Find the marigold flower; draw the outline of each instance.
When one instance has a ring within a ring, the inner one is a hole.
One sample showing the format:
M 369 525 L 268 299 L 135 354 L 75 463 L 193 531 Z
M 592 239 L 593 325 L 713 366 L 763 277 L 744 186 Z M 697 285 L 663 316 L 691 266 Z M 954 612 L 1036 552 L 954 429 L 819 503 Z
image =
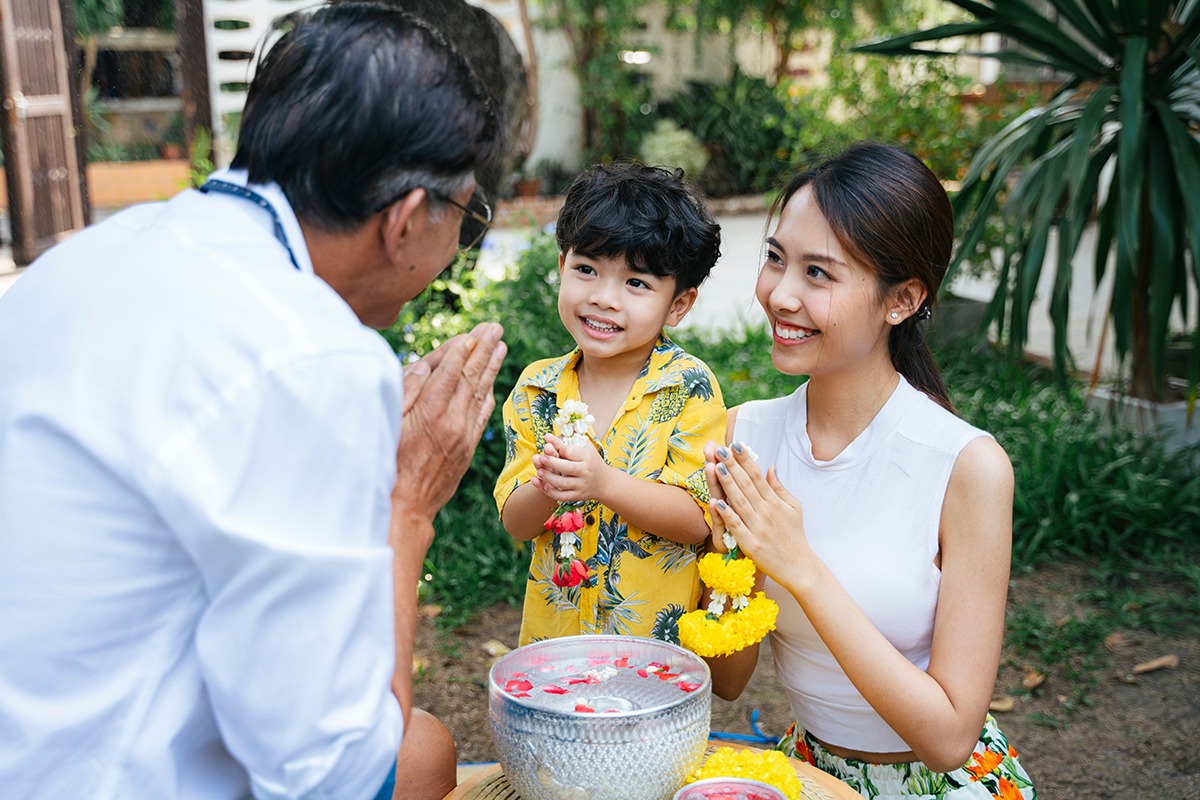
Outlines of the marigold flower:
M 735 750 L 728 747 L 720 747 L 701 766 L 687 778 L 688 783 L 710 778 L 727 777 L 737 777 L 760 781 L 776 787 L 790 800 L 799 800 L 803 786 L 785 754 L 778 751 L 767 751 Z
M 728 655 L 760 641 L 774 628 L 778 611 L 777 604 L 758 591 L 743 610 L 729 612 L 715 618 L 706 611 L 698 610 L 682 615 L 678 622 L 680 644 L 703 657 Z
M 698 567 L 700 579 L 712 590 L 731 597 L 748 594 L 753 590 L 756 571 L 755 563 L 748 558 L 727 559 L 723 554 L 708 553 L 699 560 Z

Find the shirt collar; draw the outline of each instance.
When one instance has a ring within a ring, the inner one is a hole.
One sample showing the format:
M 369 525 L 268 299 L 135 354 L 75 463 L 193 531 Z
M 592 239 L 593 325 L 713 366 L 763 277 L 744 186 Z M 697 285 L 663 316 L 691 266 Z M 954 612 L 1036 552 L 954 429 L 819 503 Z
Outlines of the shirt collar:
M 630 396 L 636 395 L 640 399 L 643 394 L 660 390 L 669 386 L 684 384 L 686 380 L 685 371 L 688 366 L 695 366 L 684 362 L 685 351 L 673 342 L 666 334 L 661 333 L 645 366 L 635 382 Z M 574 370 L 583 352 L 577 347 L 569 353 L 552 361 L 517 384 L 517 389 L 528 386 L 557 393 L 564 373 L 569 369 Z
M 230 168 L 215 170 L 209 177 L 217 180 L 221 180 L 247 188 L 257 193 L 272 205 L 281 222 L 289 246 L 295 258 L 300 271 L 313 274 L 314 270 L 299 222 L 286 196 L 279 185 L 275 182 L 263 183 L 249 183 L 247 170 Z

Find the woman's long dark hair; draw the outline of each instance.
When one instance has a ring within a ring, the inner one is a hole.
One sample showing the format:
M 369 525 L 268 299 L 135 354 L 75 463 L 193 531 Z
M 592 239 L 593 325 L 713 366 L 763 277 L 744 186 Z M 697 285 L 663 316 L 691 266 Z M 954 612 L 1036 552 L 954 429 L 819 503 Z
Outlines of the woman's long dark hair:
M 951 258 L 953 242 L 953 214 L 947 194 L 933 173 L 916 157 L 900 148 L 862 141 L 826 161 L 791 178 L 771 208 L 772 219 L 798 190 L 809 185 L 817 204 L 846 252 L 876 274 L 881 298 L 906 281 L 916 278 L 928 293 L 922 308 L 892 328 L 888 338 L 889 354 L 897 371 L 910 383 L 947 409 L 953 411 L 941 375 L 925 340 L 925 326 Z

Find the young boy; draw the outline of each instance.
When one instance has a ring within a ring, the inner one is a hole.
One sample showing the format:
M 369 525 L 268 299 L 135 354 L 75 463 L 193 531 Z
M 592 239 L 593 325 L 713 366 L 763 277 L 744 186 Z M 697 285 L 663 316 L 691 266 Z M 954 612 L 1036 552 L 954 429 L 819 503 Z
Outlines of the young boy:
M 662 331 L 685 318 L 719 254 L 719 228 L 696 193 L 677 174 L 635 163 L 591 167 L 572 183 L 557 222 L 560 276 L 558 303 L 560 318 L 578 346 L 565 356 L 535 362 L 525 369 L 503 408 L 508 458 L 494 490 L 504 527 L 516 539 L 535 543 L 526 591 L 520 643 L 581 633 L 638 635 L 678 642 L 677 619 L 699 602 L 696 552 L 710 532 L 703 449 L 706 441 L 723 441 L 726 415 L 718 384 L 707 366 L 671 342 Z M 583 401 L 594 420 L 585 444 L 565 443 L 553 420 L 567 401 Z M 561 502 L 577 504 L 578 542 L 546 525 Z

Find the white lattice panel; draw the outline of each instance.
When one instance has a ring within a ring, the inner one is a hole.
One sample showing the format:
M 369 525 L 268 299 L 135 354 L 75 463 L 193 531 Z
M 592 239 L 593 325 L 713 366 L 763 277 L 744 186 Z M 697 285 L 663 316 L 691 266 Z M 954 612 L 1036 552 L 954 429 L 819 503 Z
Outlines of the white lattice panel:
M 273 20 L 282 15 L 314 5 L 314 0 L 203 0 L 210 92 L 213 107 L 214 139 L 218 147 L 218 161 L 227 164 L 233 144 L 226 135 L 226 115 L 242 111 L 245 102 L 247 86 L 253 76 L 254 63 L 260 47 L 269 47 L 272 41 L 262 41 Z
M 234 144 L 226 132 L 226 115 L 243 111 L 246 95 L 246 88 L 253 76 L 255 62 L 261 50 L 269 47 L 274 41 L 263 39 L 272 22 L 280 16 L 298 10 L 320 6 L 320 0 L 203 0 L 210 93 L 213 107 L 214 133 L 218 162 L 223 165 L 231 158 Z M 481 6 L 499 19 L 524 55 L 524 40 L 520 33 L 519 10 L 515 0 L 468 0 L 472 5 Z

